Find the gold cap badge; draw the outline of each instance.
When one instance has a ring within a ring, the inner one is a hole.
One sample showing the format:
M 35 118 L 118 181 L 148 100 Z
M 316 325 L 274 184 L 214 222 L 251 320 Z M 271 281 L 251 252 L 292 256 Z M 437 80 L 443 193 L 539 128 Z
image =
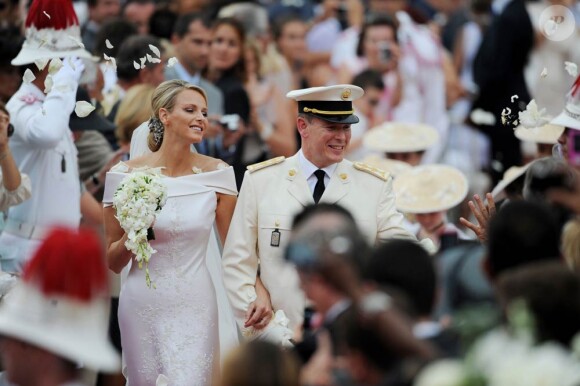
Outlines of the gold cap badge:
M 349 88 L 345 88 L 342 92 L 341 97 L 342 100 L 348 100 L 350 98 L 351 94 L 351 90 Z

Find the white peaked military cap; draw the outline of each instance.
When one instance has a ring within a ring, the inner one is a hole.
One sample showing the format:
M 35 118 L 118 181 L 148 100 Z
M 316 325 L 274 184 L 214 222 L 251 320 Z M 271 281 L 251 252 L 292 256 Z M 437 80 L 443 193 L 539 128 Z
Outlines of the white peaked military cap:
M 296 100 L 298 103 L 298 112 L 310 114 L 327 121 L 335 123 L 353 124 L 359 122 L 359 118 L 354 113 L 352 101 L 358 99 L 364 95 L 364 90 L 358 86 L 347 84 L 338 85 L 323 87 L 315 87 L 290 91 L 285 95 L 289 98 Z

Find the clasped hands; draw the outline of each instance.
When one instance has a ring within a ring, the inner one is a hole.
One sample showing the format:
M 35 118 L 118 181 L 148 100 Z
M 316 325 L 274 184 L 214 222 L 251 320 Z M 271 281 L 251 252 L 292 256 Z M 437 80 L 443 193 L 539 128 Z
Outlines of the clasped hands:
M 245 328 L 253 327 L 255 329 L 260 330 L 265 328 L 271 322 L 273 315 L 273 311 L 269 294 L 259 278 L 257 278 L 255 287 L 256 291 L 256 300 L 251 303 L 250 304 L 246 312 L 246 319 L 244 323 Z

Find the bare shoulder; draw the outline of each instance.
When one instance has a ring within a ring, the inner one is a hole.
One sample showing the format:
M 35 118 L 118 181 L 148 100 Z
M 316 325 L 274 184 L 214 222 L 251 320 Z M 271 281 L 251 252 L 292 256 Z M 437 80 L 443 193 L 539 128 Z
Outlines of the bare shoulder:
M 132 159 L 123 162 L 129 169 L 133 169 L 147 166 L 151 166 L 152 156 L 153 152 L 152 154 L 149 154 L 145 155 Z
M 195 154 L 194 163 L 197 168 L 201 169 L 201 171 L 206 172 L 213 171 L 226 168 L 229 166 L 227 163 L 220 159 L 200 154 Z

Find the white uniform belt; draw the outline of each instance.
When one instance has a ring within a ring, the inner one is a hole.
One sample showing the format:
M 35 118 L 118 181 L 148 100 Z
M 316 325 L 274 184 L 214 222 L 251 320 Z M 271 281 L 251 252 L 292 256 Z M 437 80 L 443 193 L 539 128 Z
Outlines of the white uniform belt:
M 48 232 L 53 227 L 50 227 L 28 223 L 8 218 L 4 227 L 4 231 L 17 236 L 28 239 L 34 239 L 39 240 L 43 239 Z

